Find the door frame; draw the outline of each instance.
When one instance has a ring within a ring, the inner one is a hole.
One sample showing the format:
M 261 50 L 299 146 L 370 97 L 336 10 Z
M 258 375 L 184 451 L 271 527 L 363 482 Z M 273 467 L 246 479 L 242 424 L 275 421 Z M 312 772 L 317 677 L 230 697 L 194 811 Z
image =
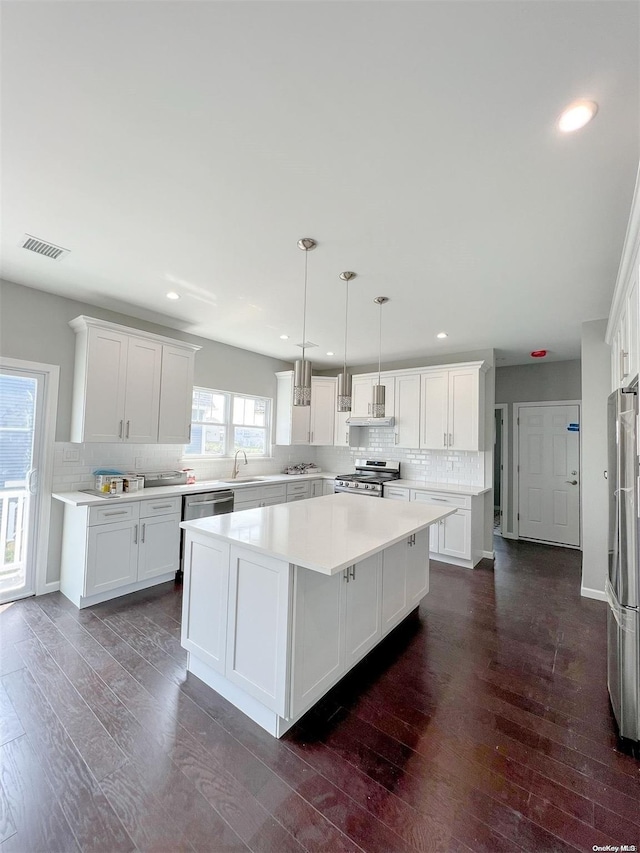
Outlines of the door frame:
M 514 428 L 513 443 L 513 476 L 514 516 L 513 521 L 515 538 L 520 539 L 519 530 L 519 449 L 519 419 L 520 409 L 525 407 L 562 406 L 576 405 L 578 409 L 578 423 L 581 424 L 581 400 L 562 400 L 558 401 L 521 402 L 513 404 L 513 424 Z M 580 486 L 578 506 L 579 522 L 579 544 L 575 546 L 558 543 L 549 543 L 547 544 L 578 550 L 582 548 L 582 524 L 581 501 L 582 468 L 581 435 L 579 432 L 579 451 L 578 473 Z M 530 541 L 540 541 L 538 540 L 526 540 Z
M 509 407 L 509 403 L 496 403 L 494 406 L 494 448 L 495 446 L 495 411 L 501 410 L 501 443 L 500 496 L 500 512 L 501 512 L 499 533 L 503 538 L 508 531 L 508 498 L 509 492 L 508 485 L 509 481 L 508 472 L 509 425 L 508 411 Z
M 40 456 L 41 463 L 38 490 L 38 510 L 35 521 L 34 530 L 36 545 L 34 555 L 34 593 L 29 592 L 24 597 L 34 594 L 41 595 L 59 588 L 59 580 L 48 584 L 46 577 L 47 572 L 54 460 L 54 447 L 57 412 L 60 366 L 12 358 L 0 355 L 0 371 L 4 368 L 34 372 L 43 375 L 43 405 Z

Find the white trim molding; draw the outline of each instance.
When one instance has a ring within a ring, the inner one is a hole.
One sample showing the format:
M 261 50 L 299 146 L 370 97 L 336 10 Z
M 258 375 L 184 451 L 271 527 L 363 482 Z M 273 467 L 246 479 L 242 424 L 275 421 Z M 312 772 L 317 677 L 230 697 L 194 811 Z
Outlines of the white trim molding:
M 584 597 L 597 600 L 607 602 L 606 593 L 603 591 L 582 586 L 581 589 L 581 596 Z
M 57 413 L 60 366 L 56 365 L 29 361 L 0 356 L 0 369 L 5 368 L 35 372 L 43 375 L 44 385 L 44 394 L 41 467 L 42 473 L 39 485 L 39 504 L 36 524 L 35 583 L 35 595 L 42 595 L 59 587 L 58 582 L 48 584 L 46 579 L 48 556 L 54 458 L 54 448 Z

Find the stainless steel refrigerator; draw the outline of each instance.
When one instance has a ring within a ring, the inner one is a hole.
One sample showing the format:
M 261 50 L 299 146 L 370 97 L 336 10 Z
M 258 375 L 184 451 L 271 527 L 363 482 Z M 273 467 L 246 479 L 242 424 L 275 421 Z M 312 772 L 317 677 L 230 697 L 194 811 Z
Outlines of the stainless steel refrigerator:
M 636 741 L 640 740 L 640 620 L 639 591 L 640 563 L 638 554 L 639 542 L 639 495 L 640 485 L 638 465 L 638 380 L 634 384 L 611 394 L 608 403 L 609 457 L 607 475 L 609 487 L 609 563 L 606 590 L 608 604 L 608 685 L 611 702 L 621 736 Z

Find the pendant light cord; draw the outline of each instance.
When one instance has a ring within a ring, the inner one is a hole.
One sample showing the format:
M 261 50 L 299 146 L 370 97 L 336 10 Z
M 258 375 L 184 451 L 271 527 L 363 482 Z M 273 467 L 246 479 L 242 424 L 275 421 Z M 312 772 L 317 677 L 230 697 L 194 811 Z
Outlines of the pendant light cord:
M 381 352 L 382 330 L 382 303 L 380 303 L 379 308 L 380 308 L 379 313 L 379 368 L 378 385 L 382 384 L 381 383 Z
M 303 318 L 303 330 L 302 353 L 302 361 L 304 364 L 305 358 L 306 327 L 307 289 L 307 276 L 308 254 L 308 249 L 305 249 L 305 259 L 304 282 Z
M 348 312 L 349 286 L 349 281 L 347 278 L 346 287 L 345 316 L 345 325 L 344 348 L 344 373 L 346 377 L 347 363 L 347 334 Z

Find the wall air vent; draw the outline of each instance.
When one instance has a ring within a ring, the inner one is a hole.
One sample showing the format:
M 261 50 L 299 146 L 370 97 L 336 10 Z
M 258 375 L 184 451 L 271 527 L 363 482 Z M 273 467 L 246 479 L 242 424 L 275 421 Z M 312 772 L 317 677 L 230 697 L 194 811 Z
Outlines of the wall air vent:
M 69 254 L 70 250 L 65 249 L 54 244 L 49 243 L 26 233 L 21 243 L 22 248 L 50 258 L 54 260 L 58 260 Z

